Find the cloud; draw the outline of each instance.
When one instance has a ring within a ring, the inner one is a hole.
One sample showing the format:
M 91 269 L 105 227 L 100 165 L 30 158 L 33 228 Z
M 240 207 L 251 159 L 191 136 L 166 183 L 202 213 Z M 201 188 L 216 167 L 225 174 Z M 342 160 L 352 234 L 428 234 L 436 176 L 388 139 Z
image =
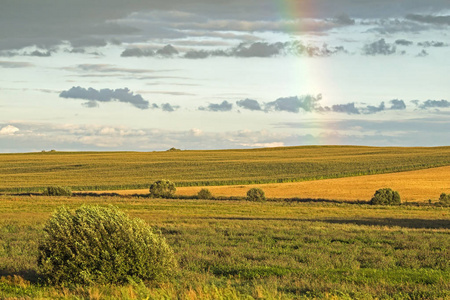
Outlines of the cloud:
M 349 15 L 345 14 L 341 14 L 337 16 L 336 16 L 333 21 L 337 24 L 346 26 L 349 25 L 353 25 L 355 24 L 355 20 L 349 17 Z
M 429 55 L 429 53 L 424 49 L 415 56 L 420 57 L 425 57 Z
M 185 53 L 183 57 L 189 59 L 204 59 L 210 56 L 212 54 L 208 51 L 204 50 L 190 50 Z
M 435 108 L 449 108 L 450 106 L 450 101 L 446 100 L 426 100 L 418 107 L 422 109 Z
M 395 41 L 395 43 L 396 45 L 409 46 L 413 45 L 413 42 L 405 39 L 399 39 Z
M 160 55 L 166 57 L 170 57 L 179 53 L 177 49 L 171 45 L 167 45 L 162 48 L 157 50 L 156 53 L 158 55 Z
M 404 110 L 406 109 L 406 105 L 403 100 L 394 99 L 388 102 L 391 104 L 390 110 Z
M 360 111 L 364 114 L 374 114 L 385 110 L 386 108 L 384 102 L 381 102 L 379 106 L 373 106 L 369 105 L 364 108 L 360 109 Z
M 143 99 L 141 95 L 132 93 L 128 88 L 110 90 L 112 89 L 104 89 L 98 90 L 91 88 L 86 89 L 79 86 L 75 87 L 75 86 L 70 89 L 66 91 L 60 93 L 59 97 L 66 98 L 80 99 L 89 100 L 88 104 L 84 104 L 90 107 L 94 107 L 92 101 L 105 102 L 117 101 L 131 104 L 136 107 L 140 109 L 149 109 L 149 102 Z
M 150 49 L 145 49 L 139 48 L 133 47 L 135 48 L 129 48 L 125 50 L 121 53 L 121 57 L 145 57 L 154 56 L 155 54 L 155 52 L 154 51 Z
M 70 67 L 65 69 L 70 70 L 78 70 L 88 72 L 92 72 L 92 71 L 104 73 L 130 73 L 134 74 L 145 73 L 151 72 L 151 71 L 144 69 L 133 69 L 129 68 L 115 67 L 114 65 L 106 64 L 80 64 L 74 68 Z
M 430 41 L 426 41 L 424 42 L 420 42 L 417 44 L 418 46 L 427 47 L 446 47 L 449 45 L 443 42 Z
M 41 57 L 50 57 L 51 55 L 51 51 L 46 51 L 44 52 L 37 50 L 34 51 L 26 55 L 32 56 Z
M 7 125 L 0 129 L 0 135 L 13 135 L 20 130 L 16 127 L 11 125 Z
M 180 107 L 178 106 L 174 106 L 168 103 L 165 103 L 161 105 L 161 109 L 164 111 L 168 112 L 172 112 L 178 109 Z
M 383 38 L 379 40 L 369 44 L 364 45 L 363 50 L 363 54 L 366 55 L 372 55 L 370 56 L 379 55 L 390 55 L 396 53 L 396 48 L 394 45 L 387 43 Z
M 261 106 L 257 100 L 249 99 L 243 99 L 245 100 L 240 100 L 235 103 L 240 107 L 244 109 L 255 111 L 260 111 L 262 110 Z
M 320 94 L 316 97 L 309 95 L 304 96 L 300 97 L 295 96 L 293 97 L 289 97 L 279 98 L 272 102 L 266 103 L 265 108 L 266 111 L 272 110 L 279 111 L 285 111 L 287 112 L 298 113 L 302 108 L 304 111 L 311 112 L 319 109 L 318 102 L 323 98 Z
M 350 114 L 360 114 L 360 113 L 359 109 L 355 107 L 355 103 L 349 103 L 345 104 L 341 104 L 333 105 L 330 109 L 334 112 Z
M 405 19 L 407 19 L 418 22 L 430 24 L 443 25 L 450 25 L 450 15 L 439 16 L 429 15 L 412 14 L 408 14 Z
M 232 50 L 232 55 L 238 57 L 269 57 L 279 55 L 285 46 L 284 44 L 279 42 L 271 44 L 264 42 L 257 42 L 249 45 L 241 44 L 239 46 Z
M 233 104 L 228 102 L 229 101 L 224 101 L 220 104 L 210 104 L 206 107 L 199 107 L 199 110 L 208 111 L 218 112 L 222 112 L 231 111 Z
M 31 63 L 27 62 L 18 62 L 4 61 L 0 61 L 0 67 L 5 68 L 22 68 L 33 67 L 35 66 Z

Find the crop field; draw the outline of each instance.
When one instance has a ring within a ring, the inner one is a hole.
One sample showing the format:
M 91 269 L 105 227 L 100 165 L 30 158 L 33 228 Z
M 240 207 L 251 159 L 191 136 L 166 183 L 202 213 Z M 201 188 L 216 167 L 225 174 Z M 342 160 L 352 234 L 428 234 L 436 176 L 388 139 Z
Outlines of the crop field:
M 304 147 L 273 148 L 244 150 L 192 151 L 139 152 L 50 152 L 19 154 L 0 154 L 0 192 L 23 192 L 38 191 L 50 185 L 70 186 L 74 190 L 91 190 L 132 189 L 147 188 L 154 180 L 165 179 L 173 181 L 179 186 L 225 185 L 294 182 L 309 180 L 398 172 L 450 165 L 450 147 L 414 148 L 336 146 L 308 146 Z
M 383 207 L 364 204 L 275 202 L 258 203 L 245 201 L 191 200 L 103 197 L 55 197 L 2 195 L 0 199 L 0 299 L 219 299 L 450 299 L 450 211 L 444 207 L 404 205 L 399 207 Z M 130 215 L 141 218 L 161 231 L 174 251 L 178 261 L 178 271 L 174 279 L 158 283 L 131 282 L 123 286 L 89 286 L 59 287 L 39 284 L 36 264 L 37 246 L 43 234 L 43 225 L 53 211 L 62 204 L 73 209 L 83 204 L 113 205 Z
M 399 192 L 403 202 L 421 202 L 431 200 L 436 201 L 439 197 L 441 193 L 450 193 L 450 166 L 422 170 L 394 173 L 341 178 L 289 183 L 250 185 L 218 186 L 208 187 L 182 187 L 177 189 L 177 194 L 182 195 L 196 195 L 201 188 L 207 188 L 216 196 L 237 196 L 244 197 L 249 189 L 253 187 L 258 187 L 263 189 L 267 197 L 274 198 L 287 198 L 326 199 L 358 201 L 368 201 L 377 189 L 389 187 Z M 139 191 L 132 191 L 138 194 Z

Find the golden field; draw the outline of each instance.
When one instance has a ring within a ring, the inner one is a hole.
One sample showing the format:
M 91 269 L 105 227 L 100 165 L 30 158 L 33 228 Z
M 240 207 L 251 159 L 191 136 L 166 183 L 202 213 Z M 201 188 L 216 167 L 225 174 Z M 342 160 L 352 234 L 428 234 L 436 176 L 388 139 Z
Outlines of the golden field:
M 380 188 L 389 187 L 399 192 L 403 202 L 422 202 L 431 199 L 436 201 L 441 193 L 450 193 L 450 166 L 395 173 L 340 178 L 288 183 L 244 185 L 213 186 L 193 187 L 181 187 L 177 188 L 176 195 L 195 195 L 201 188 L 208 188 L 214 196 L 245 196 L 247 191 L 253 187 L 259 187 L 263 189 L 267 197 L 272 198 L 292 198 L 296 197 L 300 198 L 346 200 L 353 201 L 358 200 L 369 201 L 376 190 Z M 132 190 L 113 191 L 122 194 L 143 194 L 148 192 L 147 188 L 146 189 Z

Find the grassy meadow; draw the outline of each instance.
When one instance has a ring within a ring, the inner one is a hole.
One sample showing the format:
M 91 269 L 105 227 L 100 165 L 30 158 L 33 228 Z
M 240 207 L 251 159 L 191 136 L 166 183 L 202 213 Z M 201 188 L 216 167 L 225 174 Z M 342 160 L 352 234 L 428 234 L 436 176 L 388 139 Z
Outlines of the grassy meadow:
M 187 151 L 144 152 L 46 152 L 19 154 L 0 154 L 0 192 L 24 192 L 39 191 L 50 185 L 69 186 L 74 190 L 102 190 L 147 188 L 151 182 L 164 178 L 173 181 L 179 186 L 224 185 L 289 182 L 329 178 L 334 178 L 415 170 L 450 165 L 450 147 L 417 148 L 335 146 L 306 146 L 300 147 L 272 148 L 243 150 Z
M 450 299 L 450 211 L 444 207 L 404 205 L 397 207 L 385 207 L 357 204 L 325 202 L 321 203 L 273 202 L 257 203 L 242 201 L 183 200 L 107 197 L 55 197 L 2 195 L 0 199 L 0 299 L 303 299 Z M 157 283 L 132 282 L 124 286 L 99 286 L 58 287 L 42 285 L 38 281 L 36 259 L 38 242 L 41 237 L 44 223 L 55 209 L 63 204 L 74 209 L 82 204 L 115 205 L 130 215 L 139 217 L 160 230 L 174 250 L 179 265 L 178 272 L 173 280 Z

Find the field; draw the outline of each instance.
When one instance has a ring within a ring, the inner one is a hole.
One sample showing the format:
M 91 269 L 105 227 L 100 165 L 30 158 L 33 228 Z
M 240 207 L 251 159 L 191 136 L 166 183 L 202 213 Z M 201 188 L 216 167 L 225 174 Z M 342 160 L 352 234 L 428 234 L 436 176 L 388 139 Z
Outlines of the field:
M 244 201 L 164 200 L 141 198 L 76 197 L 0 196 L 0 299 L 175 299 L 293 299 L 304 298 L 333 299 L 449 299 L 450 292 L 450 217 L 448 208 L 424 206 L 378 207 L 365 204 L 356 204 L 276 202 L 254 203 Z M 130 283 L 124 286 L 88 286 L 59 288 L 37 284 L 35 257 L 44 222 L 55 208 L 62 205 L 74 208 L 83 204 L 115 205 L 130 215 L 140 217 L 161 231 L 175 251 L 179 264 L 179 272 L 173 280 L 157 284 Z
M 274 148 L 245 150 L 194 151 L 138 152 L 50 152 L 19 154 L 0 154 L 0 192 L 23 192 L 38 191 L 50 185 L 70 186 L 74 190 L 111 190 L 148 188 L 149 184 L 156 180 L 164 178 L 176 182 L 177 186 L 227 185 L 265 183 L 297 182 L 307 180 L 333 178 L 406 171 L 450 165 L 450 147 L 420 148 L 409 148 L 338 146 L 309 146 L 303 147 Z
M 393 173 L 319 180 L 287 183 L 244 185 L 216 186 L 190 187 L 181 187 L 177 188 L 176 195 L 189 196 L 195 195 L 203 188 L 207 188 L 212 192 L 213 196 L 220 197 L 245 197 L 248 190 L 253 187 L 258 187 L 263 189 L 267 197 L 272 198 L 328 199 L 328 200 L 351 201 L 368 201 L 373 195 L 376 190 L 380 188 L 389 187 L 399 192 L 403 202 L 422 202 L 430 200 L 434 202 L 438 199 L 441 193 L 450 193 L 450 166 L 421 170 Z M 141 189 L 137 190 L 99 191 L 100 193 L 115 192 L 123 195 L 142 194 L 148 193 L 148 189 Z

